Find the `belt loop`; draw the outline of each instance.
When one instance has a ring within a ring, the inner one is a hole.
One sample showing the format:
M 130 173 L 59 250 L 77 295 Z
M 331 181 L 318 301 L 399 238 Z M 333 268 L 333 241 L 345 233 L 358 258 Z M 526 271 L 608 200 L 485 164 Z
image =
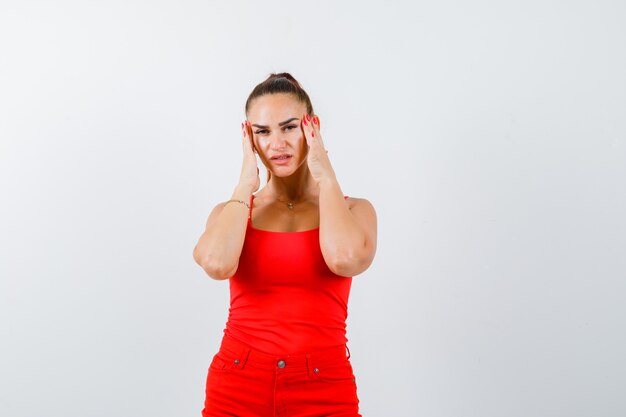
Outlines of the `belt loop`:
M 351 355 L 350 352 L 349 347 L 348 349 L 347 343 L 345 346 L 347 350 L 348 355 L 346 359 L 349 359 Z
M 311 378 L 310 371 L 310 363 L 309 358 L 310 360 L 310 354 L 306 353 L 308 354 L 305 354 L 306 369 L 307 373 L 307 377 Z
M 248 359 L 250 352 L 250 348 L 246 347 L 242 347 L 240 350 L 240 355 L 239 353 L 240 359 L 240 361 L 239 368 L 243 368 L 245 365 Z

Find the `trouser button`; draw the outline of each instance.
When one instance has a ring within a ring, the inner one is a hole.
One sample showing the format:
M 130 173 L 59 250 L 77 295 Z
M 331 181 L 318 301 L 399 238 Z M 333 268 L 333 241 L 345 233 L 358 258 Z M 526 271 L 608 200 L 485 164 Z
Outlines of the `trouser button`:
M 277 363 L 278 368 L 284 368 L 286 364 L 284 360 L 279 360 Z

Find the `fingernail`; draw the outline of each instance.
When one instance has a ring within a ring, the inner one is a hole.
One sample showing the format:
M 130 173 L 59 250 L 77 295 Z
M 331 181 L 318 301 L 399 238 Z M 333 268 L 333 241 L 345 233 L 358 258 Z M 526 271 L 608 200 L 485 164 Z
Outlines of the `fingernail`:
M 307 127 L 308 125 L 307 120 L 305 115 L 305 117 L 303 118 L 303 122 Z
M 317 116 L 313 117 L 313 123 L 317 125 L 317 117 L 315 117 Z
M 307 121 L 310 121 L 310 117 L 307 113 L 305 116 L 305 117 Z
M 312 137 L 316 136 L 315 135 L 314 131 L 310 132 L 312 133 Z

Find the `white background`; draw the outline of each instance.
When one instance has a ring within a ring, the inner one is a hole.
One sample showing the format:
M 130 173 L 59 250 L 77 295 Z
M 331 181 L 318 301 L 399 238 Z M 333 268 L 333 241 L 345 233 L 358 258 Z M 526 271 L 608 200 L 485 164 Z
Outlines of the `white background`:
M 227 316 L 228 284 L 209 279 L 191 257 L 211 207 L 229 198 L 239 176 L 241 160 L 240 124 L 247 94 L 271 72 L 290 71 L 310 94 L 343 194 L 370 199 L 378 212 L 378 255 L 369 270 L 353 279 L 347 332 L 364 416 L 495 417 L 626 416 L 626 309 L 623 302 L 626 291 L 626 4 L 622 1 L 432 1 L 428 2 L 164 1 L 1 1 L 0 8 L 0 415 L 10 417 L 171 417 L 200 416 L 207 368 L 220 340 Z

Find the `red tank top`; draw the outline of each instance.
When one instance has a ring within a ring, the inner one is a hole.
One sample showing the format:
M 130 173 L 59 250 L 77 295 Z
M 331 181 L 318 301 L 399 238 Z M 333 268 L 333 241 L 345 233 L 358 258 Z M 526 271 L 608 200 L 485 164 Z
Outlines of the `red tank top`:
M 347 308 L 352 278 L 333 274 L 324 261 L 319 242 L 319 228 L 296 232 L 278 232 L 253 229 L 249 215 L 245 239 L 236 273 L 230 279 L 230 308 L 225 333 L 262 351 L 273 354 L 299 354 L 347 343 L 346 328 Z M 250 213 L 253 205 L 253 195 L 250 201 Z

